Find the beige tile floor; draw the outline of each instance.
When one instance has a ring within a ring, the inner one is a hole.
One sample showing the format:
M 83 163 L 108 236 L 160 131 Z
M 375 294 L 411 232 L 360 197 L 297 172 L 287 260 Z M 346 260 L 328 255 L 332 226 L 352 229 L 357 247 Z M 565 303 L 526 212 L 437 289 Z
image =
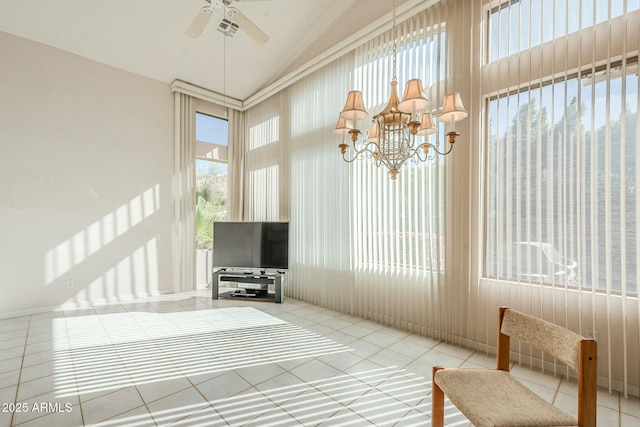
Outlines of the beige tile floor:
M 144 300 L 0 320 L 0 426 L 72 426 L 91 425 L 131 427 L 156 426 L 430 426 L 430 372 L 433 364 L 449 366 L 494 366 L 492 357 L 288 298 L 284 304 L 230 299 L 212 301 L 208 290 Z M 570 413 L 574 413 L 576 384 L 516 365 L 511 371 L 541 396 Z M 598 412 L 599 426 L 640 426 L 640 402 L 600 391 Z M 445 417 L 448 426 L 469 426 L 469 422 L 449 404 Z

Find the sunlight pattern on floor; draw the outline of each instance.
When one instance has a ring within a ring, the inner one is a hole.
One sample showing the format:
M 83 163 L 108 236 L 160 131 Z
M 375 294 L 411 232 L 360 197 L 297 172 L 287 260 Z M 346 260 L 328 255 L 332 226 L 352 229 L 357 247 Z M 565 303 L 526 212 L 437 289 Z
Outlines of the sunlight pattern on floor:
M 352 426 L 401 427 L 430 425 L 431 369 L 435 364 L 453 367 L 494 367 L 496 357 L 289 298 L 285 304 L 229 299 L 212 300 L 210 290 L 184 293 L 0 320 L 0 402 L 25 405 L 31 408 L 47 403 L 47 410 L 0 413 L 0 426 L 32 427 L 43 426 L 177 427 L 200 426 Z M 575 409 L 577 390 L 576 383 L 515 365 L 511 373 L 542 397 L 568 413 Z M 640 401 L 598 391 L 598 425 L 617 427 L 640 427 Z M 448 401 L 445 408 L 445 425 L 452 427 L 470 427 L 470 423 Z M 56 411 L 55 404 L 66 410 Z
M 169 313 L 143 313 L 139 312 L 55 319 L 56 328 L 62 328 L 70 338 L 66 344 L 58 339 L 54 353 L 56 397 L 118 389 L 124 387 L 212 373 L 306 357 L 312 357 L 349 351 L 348 347 L 249 307 L 232 307 L 208 311 Z
M 426 379 L 394 367 L 390 367 L 355 373 L 273 389 L 244 393 L 239 396 L 211 401 L 209 406 L 205 404 L 181 406 L 150 413 L 157 424 L 171 423 L 175 426 L 199 426 L 258 425 L 279 426 L 302 425 L 306 426 L 330 424 L 334 426 L 363 425 L 364 420 L 371 425 L 386 425 L 391 420 L 403 418 L 403 425 L 424 425 L 424 412 L 429 410 L 430 402 L 429 397 L 430 384 Z M 145 415 L 121 418 L 99 424 L 106 427 L 149 426 L 154 425 Z M 448 405 L 447 426 L 468 425 L 467 421 L 452 406 Z M 176 421 L 175 417 L 183 417 Z

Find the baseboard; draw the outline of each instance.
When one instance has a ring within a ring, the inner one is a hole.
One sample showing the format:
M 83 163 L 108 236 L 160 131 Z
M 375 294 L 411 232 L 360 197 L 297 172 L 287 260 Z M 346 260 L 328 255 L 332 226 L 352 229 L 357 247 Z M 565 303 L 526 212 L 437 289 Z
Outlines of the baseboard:
M 37 314 L 59 311 L 59 306 L 51 306 L 47 307 L 42 307 L 31 309 L 4 313 L 0 313 L 0 319 L 6 319 L 19 317 L 32 315 Z
M 69 302 L 54 306 L 41 307 L 30 309 L 4 313 L 0 313 L 0 319 L 6 319 L 45 313 L 54 312 L 84 308 L 105 306 L 107 305 L 125 303 L 165 295 L 172 294 L 173 290 L 168 290 L 164 291 L 159 291 L 147 292 L 135 294 L 131 294 L 108 298 L 102 298 L 85 301 L 75 302 Z

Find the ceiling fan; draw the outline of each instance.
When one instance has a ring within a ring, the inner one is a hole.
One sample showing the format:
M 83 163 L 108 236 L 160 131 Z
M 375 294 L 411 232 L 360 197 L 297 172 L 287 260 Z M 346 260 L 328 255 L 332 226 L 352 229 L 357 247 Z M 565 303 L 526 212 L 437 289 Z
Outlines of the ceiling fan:
M 269 36 L 265 33 L 245 15 L 236 8 L 231 5 L 236 2 L 260 1 L 262 0 L 205 0 L 208 4 L 203 7 L 193 20 L 184 33 L 188 37 L 195 38 L 199 37 L 217 10 L 222 11 L 222 18 L 218 25 L 218 31 L 222 32 L 226 36 L 233 37 L 239 28 L 243 31 L 258 44 L 264 44 L 269 40 Z

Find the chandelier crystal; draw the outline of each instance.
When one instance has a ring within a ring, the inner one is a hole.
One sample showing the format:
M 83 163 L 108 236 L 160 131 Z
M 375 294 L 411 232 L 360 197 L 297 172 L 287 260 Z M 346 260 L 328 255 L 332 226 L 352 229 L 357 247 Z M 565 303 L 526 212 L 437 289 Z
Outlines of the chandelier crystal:
M 448 149 L 439 150 L 438 144 L 428 142 L 429 135 L 437 133 L 437 127 L 430 112 L 431 104 L 425 93 L 420 79 L 409 79 L 405 84 L 402 100 L 398 98 L 396 71 L 397 42 L 395 37 L 396 17 L 396 9 L 394 0 L 392 30 L 394 42 L 393 49 L 393 77 L 391 83 L 391 94 L 386 106 L 383 110 L 374 116 L 368 134 L 360 140 L 361 130 L 357 127 L 368 115 L 361 91 L 354 90 L 349 92 L 343 109 L 340 114 L 334 133 L 343 135 L 343 142 L 339 145 L 343 158 L 347 162 L 352 162 L 358 158 L 372 157 L 376 166 L 383 165 L 387 167 L 392 180 L 396 179 L 401 167 L 407 160 L 422 161 L 435 157 L 434 153 L 445 155 L 450 153 L 459 134 L 453 130 L 447 133 Z M 467 117 L 467 112 L 464 107 L 459 93 L 455 92 L 446 96 L 438 120 L 439 122 L 452 124 Z M 346 157 L 350 145 L 354 154 L 351 158 Z M 425 142 L 419 143 L 417 136 L 424 136 Z M 351 144 L 344 141 L 349 134 Z

